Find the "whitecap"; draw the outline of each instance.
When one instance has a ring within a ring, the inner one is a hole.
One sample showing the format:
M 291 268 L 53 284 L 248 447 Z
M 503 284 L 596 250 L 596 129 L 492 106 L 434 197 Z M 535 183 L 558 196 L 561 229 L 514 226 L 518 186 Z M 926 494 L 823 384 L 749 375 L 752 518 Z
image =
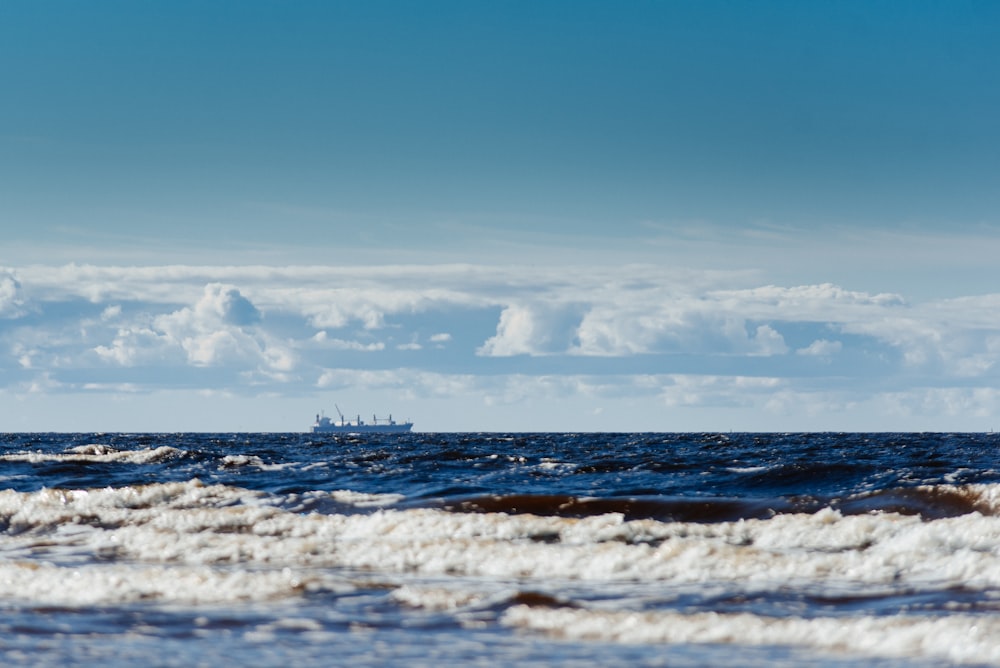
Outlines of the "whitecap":
M 0 461 L 17 461 L 33 463 L 60 462 L 116 462 L 136 464 L 149 464 L 184 456 L 187 451 L 169 446 L 161 446 L 154 449 L 128 450 L 119 450 L 109 446 L 98 444 L 90 444 L 71 448 L 66 453 L 44 453 L 40 452 L 24 453 L 16 453 L 0 455 Z
M 825 618 L 769 617 L 747 613 L 743 614 L 597 611 L 520 605 L 509 608 L 501 622 L 512 627 L 540 632 L 563 639 L 633 643 L 682 643 L 797 646 L 815 650 L 888 657 L 934 658 L 948 662 L 981 664 L 1000 662 L 1000 618 L 962 615 L 927 617 L 900 615 L 875 617 L 869 616 Z

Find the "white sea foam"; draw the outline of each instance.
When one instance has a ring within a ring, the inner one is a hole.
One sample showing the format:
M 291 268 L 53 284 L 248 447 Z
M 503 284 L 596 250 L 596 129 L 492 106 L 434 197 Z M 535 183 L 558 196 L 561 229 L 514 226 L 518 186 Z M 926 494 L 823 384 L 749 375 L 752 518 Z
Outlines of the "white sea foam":
M 577 464 L 557 460 L 545 457 L 541 459 L 540 463 L 536 466 L 541 469 L 547 471 L 571 471 L 577 468 Z
M 234 467 L 232 468 L 247 466 L 262 466 L 263 462 L 258 456 L 252 455 L 228 455 L 222 458 L 221 465 L 224 467 Z
M 585 639 L 634 643 L 701 643 L 755 645 L 789 645 L 821 650 L 881 656 L 934 658 L 955 663 L 1000 663 L 1000 619 L 993 617 L 958 615 L 924 617 L 900 615 L 880 617 L 869 616 L 803 619 L 794 617 L 778 618 L 749 614 L 650 612 L 612 612 L 519 605 L 509 608 L 501 621 L 510 626 L 544 632 L 556 637 L 577 640 Z
M 651 579 L 680 584 L 713 581 L 756 583 L 798 580 L 865 583 L 942 582 L 1000 587 L 1000 518 L 977 513 L 932 521 L 892 513 L 844 516 L 828 508 L 814 514 L 779 515 L 771 519 L 704 524 L 644 520 L 626 521 L 617 513 L 578 519 L 524 515 L 451 513 L 433 509 L 382 509 L 370 514 L 303 515 L 282 510 L 264 493 L 194 481 L 97 490 L 45 490 L 29 493 L 0 491 L 0 520 L 16 535 L 37 535 L 41 530 L 75 525 L 94 528 L 88 539 L 95 549 L 111 543 L 130 558 L 185 563 L 250 562 L 348 566 L 395 571 L 479 575 L 508 578 Z M 355 494 L 341 491 L 330 494 L 336 501 L 378 505 L 395 500 L 391 496 Z M 75 534 L 66 539 L 77 545 L 82 538 Z
M 168 446 L 161 446 L 154 449 L 126 450 L 121 450 L 102 444 L 89 444 L 70 448 L 66 453 L 15 453 L 0 455 L 0 461 L 18 461 L 34 463 L 55 462 L 118 462 L 136 464 L 148 464 L 186 455 L 184 450 Z
M 221 459 L 221 466 L 224 468 L 236 468 L 249 467 L 256 468 L 263 471 L 279 471 L 296 465 L 292 462 L 277 464 L 266 464 L 259 456 L 253 455 L 227 455 Z
M 891 513 L 844 516 L 830 508 L 811 514 L 786 514 L 767 519 L 706 524 L 624 519 L 619 513 L 579 518 L 390 508 L 400 497 L 339 490 L 328 494 L 333 502 L 375 508 L 371 513 L 304 514 L 284 509 L 293 500 L 235 487 L 188 482 L 87 490 L 0 491 L 0 597 L 76 605 L 155 600 L 199 602 L 280 598 L 338 586 L 329 573 L 362 570 L 388 579 L 410 577 L 453 583 L 444 587 L 408 586 L 391 595 L 399 604 L 443 611 L 478 604 L 499 595 L 496 583 L 508 583 L 556 597 L 574 587 L 656 590 L 663 599 L 678 591 L 765 592 L 786 589 L 847 596 L 877 591 L 1000 589 L 1000 515 L 977 512 L 933 521 Z M 1000 662 L 1000 622 L 996 616 L 962 616 L 961 602 L 954 616 L 839 617 L 835 620 L 626 611 L 626 594 L 615 609 L 513 607 L 504 618 L 509 625 L 547 632 L 628 642 L 775 643 L 865 653 L 938 657 L 951 661 Z M 996 505 L 1000 484 L 959 488 L 982 508 Z
M 756 473 L 766 471 L 768 467 L 762 466 L 752 466 L 748 467 L 727 467 L 726 470 L 735 473 Z
M 7 600 L 28 600 L 35 604 L 84 606 L 114 603 L 152 602 L 180 604 L 228 604 L 252 601 L 263 601 L 299 596 L 308 591 L 322 590 L 349 592 L 353 589 L 349 583 L 331 576 L 288 569 L 261 570 L 257 569 L 223 569 L 207 567 L 110 564 L 75 565 L 71 568 L 35 561 L 0 561 L 0 598 Z
M 397 602 L 412 607 L 438 611 L 451 611 L 482 603 L 491 597 L 487 594 L 478 590 L 473 590 L 456 587 L 433 587 L 405 585 L 394 590 L 390 596 Z
M 329 493 L 330 497 L 339 502 L 363 508 L 374 507 L 384 507 L 393 505 L 405 499 L 405 495 L 399 494 L 387 493 L 377 494 L 356 492 L 348 490 L 335 490 Z

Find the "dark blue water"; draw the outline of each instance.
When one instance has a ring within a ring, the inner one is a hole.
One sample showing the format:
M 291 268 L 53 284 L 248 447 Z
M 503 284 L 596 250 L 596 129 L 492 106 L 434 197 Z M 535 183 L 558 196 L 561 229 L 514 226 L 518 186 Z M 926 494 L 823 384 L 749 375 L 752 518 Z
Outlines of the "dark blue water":
M 155 662 L 159 665 L 215 665 L 228 660 L 253 665 L 513 665 L 825 666 L 1000 665 L 1000 439 L 992 434 L 425 434 L 352 436 L 297 434 L 1 434 L 0 452 L 0 661 L 28 665 Z
M 394 436 L 345 436 L 340 435 L 285 434 L 0 434 L 0 450 L 9 453 L 59 454 L 82 446 L 102 445 L 117 450 L 152 450 L 166 446 L 177 451 L 140 465 L 95 461 L 5 462 L 2 467 L 5 488 L 30 492 L 45 488 L 83 488 L 186 481 L 192 478 L 279 494 L 345 489 L 367 493 L 402 494 L 410 505 L 442 505 L 455 510 L 517 510 L 548 514 L 572 497 L 577 503 L 560 513 L 574 515 L 619 511 L 633 518 L 717 521 L 766 516 L 779 512 L 809 512 L 828 505 L 852 514 L 878 509 L 940 517 L 969 512 L 973 507 L 956 495 L 920 493 L 921 486 L 1000 483 L 1000 438 L 988 434 L 417 434 Z M 246 458 L 256 458 L 262 466 L 246 466 Z

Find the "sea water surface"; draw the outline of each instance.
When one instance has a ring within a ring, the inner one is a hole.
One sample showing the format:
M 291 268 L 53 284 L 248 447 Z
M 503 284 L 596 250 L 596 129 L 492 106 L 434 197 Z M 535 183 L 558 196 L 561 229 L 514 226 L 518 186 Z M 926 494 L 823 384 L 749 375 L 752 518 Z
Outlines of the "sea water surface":
M 460 434 L 355 437 L 306 434 L 0 434 L 0 664 L 42 665 L 272 665 L 433 666 L 445 665 L 852 666 L 1000 665 L 1000 437 L 989 434 Z

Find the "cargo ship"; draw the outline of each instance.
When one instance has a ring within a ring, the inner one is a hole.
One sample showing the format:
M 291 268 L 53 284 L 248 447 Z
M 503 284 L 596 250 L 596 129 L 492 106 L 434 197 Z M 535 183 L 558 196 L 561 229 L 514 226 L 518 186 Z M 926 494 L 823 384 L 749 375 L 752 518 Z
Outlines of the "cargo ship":
M 386 418 L 378 418 L 373 415 L 371 423 L 363 421 L 359 415 L 353 420 L 347 420 L 335 403 L 336 409 L 340 420 L 334 421 L 320 413 L 316 415 L 316 419 L 311 428 L 311 433 L 342 433 L 346 434 L 381 433 L 409 433 L 414 425 L 411 421 L 397 422 L 390 415 Z

